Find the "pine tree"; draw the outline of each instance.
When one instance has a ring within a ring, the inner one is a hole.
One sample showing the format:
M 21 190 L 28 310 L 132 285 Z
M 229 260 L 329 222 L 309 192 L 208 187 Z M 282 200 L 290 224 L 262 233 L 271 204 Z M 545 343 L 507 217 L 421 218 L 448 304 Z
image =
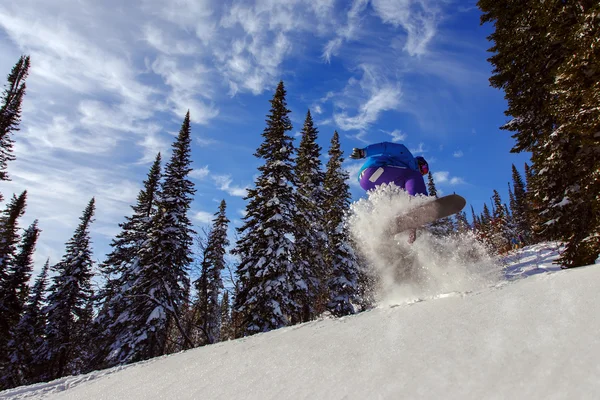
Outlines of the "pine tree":
M 492 196 L 494 208 L 491 224 L 491 240 L 495 248 L 499 252 L 505 252 L 507 248 L 510 248 L 510 240 L 514 235 L 514 233 L 510 231 L 509 222 L 509 217 L 503 204 L 500 196 L 497 190 L 493 190 L 493 196 Z
M 511 199 L 511 208 L 513 212 L 517 235 L 521 235 L 526 241 L 531 235 L 531 222 L 529 217 L 531 213 L 527 196 L 525 185 L 519 172 L 513 163 L 512 168 L 512 173 L 514 192 L 514 200 Z
M 463 211 L 458 212 L 455 217 L 456 222 L 455 223 L 456 229 L 458 233 L 463 233 L 467 232 L 471 230 L 471 227 L 468 221 L 466 213 Z
M 13 132 L 17 131 L 20 122 L 22 101 L 24 96 L 26 87 L 25 83 L 30 65 L 30 60 L 29 56 L 21 56 L 19 60 L 13 68 L 8 76 L 8 82 L 0 100 L 0 180 L 10 180 L 7 171 L 7 164 L 15 159 L 12 148 L 14 142 L 11 136 Z M 0 202 L 2 197 L 0 195 Z
M 2 320 L 7 322 L 8 327 L 16 325 L 20 318 L 24 308 L 25 303 L 29 295 L 29 288 L 28 284 L 33 268 L 33 255 L 39 234 L 38 222 L 36 219 L 24 233 L 16 255 L 9 266 L 7 277 L 0 288 L 0 302 L 2 310 Z
M 102 305 L 99 314 L 94 323 L 96 349 L 94 358 L 89 367 L 94 369 L 112 366 L 122 361 L 112 355 L 118 354 L 130 331 L 130 313 L 134 313 L 141 296 L 136 290 L 134 283 L 138 278 L 138 271 L 140 264 L 141 251 L 151 227 L 152 219 L 156 212 L 161 174 L 161 154 L 158 153 L 143 183 L 143 187 L 138 194 L 136 204 L 131 207 L 133 211 L 132 217 L 127 216 L 124 223 L 119 224 L 121 231 L 111 243 L 112 250 L 100 267 L 106 279 L 106 283 L 98 297 Z
M 502 128 L 512 131 L 517 142 L 511 152 L 531 151 L 534 174 L 528 184 L 532 202 L 536 202 L 539 233 L 544 240 L 564 240 L 568 245 L 557 262 L 567 267 L 592 264 L 600 253 L 600 216 L 596 211 L 600 206 L 600 178 L 597 173 L 600 168 L 600 158 L 595 150 L 599 142 L 597 133 L 600 128 L 600 111 L 597 106 L 599 97 L 597 83 L 600 79 L 600 72 L 592 66 L 599 50 L 594 44 L 600 30 L 600 23 L 596 17 L 599 9 L 598 1 L 584 0 L 573 2 L 558 1 L 532 2 L 526 6 L 505 0 L 480 0 L 478 4 L 483 12 L 482 23 L 493 22 L 496 30 L 489 38 L 495 45 L 489 50 L 495 54 L 489 60 L 494 66 L 494 74 L 490 80 L 492 86 L 503 89 L 509 106 L 506 114 L 514 118 Z
M 136 277 L 126 295 L 133 299 L 133 304 L 124 312 L 129 321 L 127 328 L 119 335 L 112 346 L 113 350 L 110 355 L 112 362 L 127 363 L 143 360 L 165 354 L 171 349 L 181 349 L 190 348 L 192 344 L 182 324 L 182 317 L 188 302 L 190 287 L 188 272 L 191 259 L 194 232 L 187 214 L 195 190 L 188 176 L 191 169 L 190 149 L 191 138 L 190 115 L 188 111 L 185 117 L 177 138 L 172 146 L 173 150 L 171 158 L 164 171 L 164 180 L 159 191 L 160 194 L 156 201 L 157 211 L 152 215 L 146 239 L 139 253 L 139 261 L 131 273 Z M 184 341 L 175 345 L 169 343 L 171 336 L 176 330 Z
M 93 265 L 91 243 L 89 230 L 95 210 L 95 199 L 92 197 L 80 219 L 80 223 L 73 236 L 66 244 L 66 251 L 61 261 L 52 268 L 55 273 L 49 290 L 48 303 L 43 312 L 48 315 L 44 341 L 36 351 L 35 362 L 44 372 L 40 380 L 49 380 L 71 374 L 78 374 L 81 370 L 85 349 L 90 344 L 87 340 L 87 309 L 93 297 L 91 282 L 93 275 L 92 269 Z
M 429 172 L 428 175 L 427 189 L 429 196 L 434 196 L 432 197 L 438 198 L 437 190 L 434 181 L 433 176 L 431 172 Z
M 229 244 L 227 233 L 229 221 L 226 216 L 226 203 L 223 199 L 220 204 L 219 210 L 215 215 L 212 228 L 210 232 L 201 265 L 201 274 L 199 278 L 195 283 L 198 294 L 198 299 L 196 307 L 200 316 L 200 324 L 204 337 L 203 343 L 208 344 L 218 342 L 221 336 L 221 304 L 219 301 L 220 294 L 224 287 L 221 274 L 225 266 L 225 259 L 226 249 Z
M 8 348 L 9 361 L 3 377 L 0 381 L 0 387 L 7 388 L 29 384 L 37 382 L 37 377 L 40 373 L 34 369 L 33 354 L 35 350 L 41 343 L 43 339 L 44 329 L 46 321 L 45 316 L 42 312 L 42 308 L 46 287 L 49 264 L 48 260 L 43 267 L 41 272 L 36 280 L 26 303 L 25 303 L 23 312 L 18 323 L 11 330 L 11 339 L 8 343 L 7 350 Z
M 478 226 L 477 233 L 478 238 L 485 244 L 489 246 L 493 246 L 492 239 L 493 232 L 492 229 L 492 216 L 486 202 L 484 203 L 482 213 L 479 217 L 477 225 Z
M 18 220 L 25 212 L 27 192 L 25 190 L 18 198 L 15 194 L 0 217 L 0 299 L 7 297 L 10 291 L 11 281 L 11 267 L 14 263 L 17 251 L 17 246 L 20 240 Z M 9 339 L 9 329 L 15 323 L 14 318 L 15 314 L 9 309 L 9 305 L 0 301 L 0 348 L 5 348 L 6 344 Z M 4 355 L 0 352 L 0 363 L 3 363 Z
M 473 229 L 476 231 L 480 229 L 479 224 L 479 219 L 475 213 L 473 206 L 471 204 L 471 209 L 473 224 Z
M 296 251 L 293 239 L 297 231 L 293 221 L 297 211 L 293 186 L 295 182 L 292 163 L 293 148 L 293 138 L 286 133 L 292 129 L 285 97 L 286 93 L 283 82 L 280 82 L 272 99 L 266 127 L 262 135 L 264 140 L 254 155 L 264 160 L 265 164 L 259 167 L 260 174 L 255 183 L 255 188 L 248 190 L 246 213 L 243 226 L 238 229 L 240 238 L 233 252 L 241 259 L 236 271 L 239 282 L 239 290 L 235 299 L 235 310 L 241 314 L 243 334 L 247 335 L 279 328 L 291 324 L 294 316 L 298 315 L 301 309 L 299 304 L 293 299 L 293 293 L 299 293 L 306 284 L 297 273 L 292 258 Z
M 302 132 L 302 137 L 297 153 L 295 173 L 297 181 L 297 206 L 298 210 L 295 217 L 295 225 L 297 226 L 295 264 L 299 278 L 307 284 L 302 287 L 302 292 L 294 294 L 296 300 L 302 307 L 302 315 L 296 317 L 297 321 L 306 322 L 324 310 L 322 299 L 326 296 L 327 288 L 321 283 L 325 282 L 325 262 L 322 255 L 325 251 L 327 238 L 323 224 L 324 219 L 322 206 L 324 198 L 323 188 L 324 174 L 321 168 L 321 147 L 316 143 L 318 131 L 314 124 L 310 111 L 308 110 Z
M 229 291 L 225 290 L 222 297 L 221 302 L 221 329 L 219 341 L 225 341 L 233 339 L 236 336 L 234 336 L 232 320 L 230 310 Z
M 359 267 L 356 255 L 353 248 L 349 231 L 345 223 L 345 217 L 349 209 L 351 197 L 347 181 L 349 177 L 347 172 L 342 168 L 343 156 L 340 146 L 338 132 L 334 131 L 328 153 L 329 157 L 324 180 L 324 189 L 325 197 L 323 205 L 325 220 L 325 229 L 328 234 L 328 249 L 326 256 L 328 284 L 330 292 L 328 308 L 334 315 L 339 316 L 355 313 L 355 305 L 360 302 L 358 281 Z

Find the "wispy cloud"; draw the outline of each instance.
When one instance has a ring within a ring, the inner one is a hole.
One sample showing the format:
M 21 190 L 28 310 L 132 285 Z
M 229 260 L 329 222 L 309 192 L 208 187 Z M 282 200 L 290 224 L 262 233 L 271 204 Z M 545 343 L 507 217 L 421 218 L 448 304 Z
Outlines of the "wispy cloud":
M 460 150 L 453 152 L 453 157 L 458 158 L 459 158 L 463 157 L 464 153 Z
M 247 196 L 247 187 L 243 187 L 232 185 L 233 180 L 230 175 L 214 175 L 213 179 L 217 186 L 219 190 L 225 191 L 227 193 L 232 196 L 239 197 L 243 197 Z
M 198 211 L 194 213 L 192 217 L 195 221 L 206 224 L 210 224 L 214 218 L 214 214 L 212 213 L 207 212 L 203 211 Z
M 464 184 L 465 182 L 463 178 L 457 177 L 451 177 L 449 172 L 447 171 L 438 171 L 440 172 L 435 172 L 432 174 L 434 179 L 435 184 L 442 184 L 457 185 Z
M 343 110 L 334 114 L 334 119 L 337 125 L 343 130 L 364 130 L 370 127 L 370 125 L 376 121 L 382 112 L 395 109 L 400 105 L 401 91 L 397 83 L 389 82 L 384 76 L 380 75 L 376 67 L 362 64 L 360 67 L 363 73 L 361 79 L 351 79 L 344 91 L 344 100 L 335 104 Z M 348 106 L 349 99 L 358 99 L 362 102 L 358 105 L 356 115 L 350 115 L 345 110 Z
M 401 26 L 406 32 L 407 36 L 405 42 L 404 49 L 412 56 L 424 55 L 427 51 L 427 46 L 435 35 L 438 17 L 438 13 L 433 1 L 425 0 L 371 0 L 372 5 L 376 13 L 385 23 L 389 23 L 395 26 Z
M 388 131 L 381 131 L 391 136 L 391 141 L 394 142 L 400 142 L 404 141 L 407 137 L 407 134 L 398 129 L 396 129 L 390 132 Z
M 208 166 L 203 166 L 205 167 L 198 168 L 194 168 L 189 174 L 189 176 L 195 179 L 201 180 L 207 177 L 210 173 Z
M 352 161 L 344 163 L 343 167 L 344 169 L 349 175 L 348 183 L 352 186 L 356 187 L 360 187 L 357 177 L 358 177 L 358 173 L 363 164 L 363 162 L 358 163 L 354 161 Z
M 332 57 L 337 55 L 340 49 L 345 41 L 355 39 L 358 33 L 360 26 L 361 13 L 366 9 L 369 0 L 353 0 L 352 4 L 346 15 L 347 19 L 345 24 L 341 25 L 336 32 L 336 37 L 328 41 L 324 47 L 322 56 L 325 61 L 329 63 Z

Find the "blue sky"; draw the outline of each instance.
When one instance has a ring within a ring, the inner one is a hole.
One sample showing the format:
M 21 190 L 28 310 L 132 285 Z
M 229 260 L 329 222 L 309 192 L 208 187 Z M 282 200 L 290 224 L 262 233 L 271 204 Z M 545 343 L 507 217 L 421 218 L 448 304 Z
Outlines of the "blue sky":
M 439 191 L 446 194 L 454 192 L 463 195 L 478 213 L 496 188 L 506 202 L 512 162 L 521 170 L 529 155 L 508 153 L 514 140 L 498 127 L 507 121 L 503 93 L 488 86 L 491 67 L 487 61 L 491 26 L 480 26 L 476 0 L 275 0 L 231 1 L 196 0 L 158 1 L 25 0 L 0 4 L 0 73 L 5 77 L 22 53 L 31 55 L 32 63 L 20 132 L 15 135 L 17 160 L 8 166 L 13 180 L 0 188 L 5 197 L 25 189 L 30 193 L 24 225 L 38 217 L 42 231 L 36 256 L 37 270 L 48 256 L 57 263 L 87 202 L 94 195 L 97 200 L 97 217 L 92 229 L 96 259 L 103 259 L 123 217 L 128 214 L 156 153 L 161 151 L 165 160 L 187 109 L 192 117 L 194 173 L 197 193 L 191 214 L 198 230 L 212 219 L 221 199 L 227 200 L 229 217 L 237 227 L 245 208 L 245 188 L 252 186 L 260 161 L 252 155 L 261 142 L 270 99 L 279 80 L 285 81 L 295 135 L 299 132 L 309 108 L 320 132 L 319 142 L 325 156 L 334 130 L 340 132 L 342 148 L 347 156 L 352 148 L 380 141 L 399 141 L 429 161 Z M 349 159 L 344 165 L 352 174 L 350 181 L 355 200 L 364 195 L 354 177 L 361 163 Z

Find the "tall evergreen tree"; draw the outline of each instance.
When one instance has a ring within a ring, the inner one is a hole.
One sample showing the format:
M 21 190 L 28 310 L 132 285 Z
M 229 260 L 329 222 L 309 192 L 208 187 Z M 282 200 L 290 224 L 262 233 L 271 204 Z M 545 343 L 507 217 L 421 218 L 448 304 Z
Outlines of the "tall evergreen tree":
M 494 208 L 492 219 L 491 236 L 492 242 L 497 251 L 504 251 L 510 244 L 510 240 L 514 233 L 510 231 L 509 222 L 509 217 L 503 204 L 500 196 L 497 190 L 493 190 L 493 196 L 492 196 Z
M 512 131 L 516 142 L 512 152 L 530 151 L 532 156 L 534 174 L 528 185 L 533 201 L 538 202 L 540 235 L 545 239 L 567 241 L 567 246 L 558 261 L 566 268 L 593 263 L 600 253 L 600 215 L 596 212 L 600 207 L 600 198 L 596 195 L 600 189 L 600 178 L 597 173 L 600 168 L 600 157 L 595 150 L 599 142 L 597 133 L 600 128 L 600 111 L 597 106 L 599 98 L 597 84 L 600 80 L 600 72 L 592 67 L 598 51 L 594 44 L 600 30 L 600 23 L 596 17 L 599 9 L 598 2 L 593 0 L 534 2 L 525 6 L 506 0 L 481 0 L 477 3 L 483 12 L 482 23 L 493 22 L 496 30 L 488 37 L 495 45 L 489 50 L 495 54 L 489 59 L 495 69 L 490 81 L 492 86 L 503 89 L 508 103 L 506 114 L 514 118 L 502 128 Z
M 88 306 L 93 297 L 93 292 L 91 282 L 93 275 L 92 269 L 93 265 L 91 241 L 89 230 L 95 210 L 95 199 L 92 197 L 80 219 L 80 223 L 73 236 L 66 244 L 66 251 L 61 261 L 52 268 L 55 273 L 49 290 L 48 303 L 43 312 L 48 315 L 44 341 L 36 351 L 35 364 L 39 365 L 44 372 L 41 380 L 48 380 L 71 374 L 77 374 L 81 372 L 86 347 L 90 344 L 87 340 L 88 318 Z
M 36 219 L 25 231 L 14 260 L 9 265 L 7 277 L 0 288 L 0 302 L 2 310 L 2 320 L 7 322 L 8 327 L 16 325 L 20 318 L 29 294 L 29 287 L 28 283 L 33 269 L 33 255 L 39 234 L 38 222 Z
M 221 299 L 221 329 L 220 333 L 221 335 L 219 341 L 226 341 L 234 338 L 234 334 L 233 330 L 232 319 L 230 310 L 229 291 L 225 290 Z
M 530 237 L 531 225 L 530 216 L 531 212 L 527 196 L 525 185 L 519 172 L 513 163 L 512 168 L 512 173 L 514 192 L 514 205 L 511 200 L 511 207 L 516 227 L 516 233 L 526 239 Z
M 215 215 L 212 228 L 210 232 L 201 265 L 201 275 L 195 283 L 198 294 L 198 298 L 196 306 L 200 317 L 200 323 L 204 337 L 204 343 L 211 344 L 219 341 L 221 334 L 221 304 L 219 300 L 220 294 L 224 287 L 221 274 L 225 267 L 225 259 L 226 249 L 229 244 L 227 233 L 229 221 L 226 216 L 226 203 L 223 199 L 220 204 L 219 210 Z
M 343 156 L 340 146 L 338 132 L 334 131 L 330 147 L 328 152 L 329 158 L 326 168 L 324 183 L 325 198 L 323 204 L 325 220 L 325 229 L 328 234 L 328 249 L 326 256 L 328 284 L 330 292 L 328 308 L 335 315 L 340 316 L 355 313 L 355 305 L 361 301 L 358 297 L 360 289 L 358 285 L 360 269 L 352 244 L 349 231 L 345 223 L 345 217 L 349 209 L 351 197 L 347 181 L 349 177 L 347 172 L 342 168 Z
M 479 223 L 477 215 L 476 215 L 473 207 L 471 204 L 471 211 L 473 223 L 473 228 L 475 231 L 479 230 Z
M 169 349 L 181 349 L 190 348 L 192 344 L 182 324 L 182 317 L 189 298 L 190 286 L 188 272 L 191 259 L 194 232 L 187 214 L 195 191 L 193 183 L 187 178 L 191 170 L 190 147 L 191 139 L 190 115 L 188 111 L 185 117 L 177 138 L 173 144 L 172 156 L 164 171 L 164 178 L 157 201 L 157 211 L 152 217 L 147 237 L 140 252 L 140 260 L 134 271 L 135 279 L 127 294 L 136 300 L 130 310 L 126 311 L 130 324 L 113 345 L 115 350 L 111 355 L 112 359 L 120 363 L 127 363 L 146 359 L 166 354 Z M 175 345 L 169 344 L 170 336 L 175 330 L 180 333 L 184 342 Z
M 250 334 L 272 330 L 291 324 L 294 316 L 299 314 L 301 307 L 294 299 L 293 294 L 301 292 L 306 283 L 297 272 L 292 260 L 296 252 L 294 240 L 297 230 L 294 224 L 294 217 L 297 211 L 293 186 L 295 184 L 292 155 L 294 151 L 293 138 L 286 133 L 292 129 L 285 97 L 286 93 L 283 82 L 280 82 L 271 101 L 270 113 L 267 117 L 267 125 L 262 134 L 264 140 L 254 155 L 264 160 L 264 165 L 258 167 L 260 174 L 255 183 L 255 188 L 248 190 L 246 213 L 243 226 L 237 230 L 241 236 L 233 252 L 241 259 L 236 271 L 239 282 L 239 289 L 235 299 L 235 308 L 242 319 L 243 334 Z
M 27 192 L 25 191 L 18 196 L 14 195 L 0 217 L 0 299 L 4 299 L 10 291 L 11 281 L 11 267 L 14 263 L 17 254 L 17 246 L 20 240 L 18 220 L 25 212 Z M 9 339 L 9 329 L 14 323 L 14 314 L 3 301 L 0 301 L 0 348 L 6 348 L 6 344 Z M 0 364 L 4 361 L 5 355 L 3 351 L 0 355 Z
M 119 353 L 120 348 L 130 332 L 131 325 L 129 321 L 130 315 L 135 309 L 140 300 L 141 294 L 136 292 L 135 282 L 138 278 L 138 269 L 140 265 L 141 251 L 152 225 L 152 219 L 156 212 L 161 175 L 161 154 L 158 153 L 143 183 L 143 187 L 138 194 L 136 204 L 132 206 L 133 215 L 125 217 L 125 223 L 119 224 L 121 231 L 111 243 L 112 250 L 100 267 L 106 279 L 106 283 L 98 297 L 102 305 L 98 316 L 95 321 L 94 326 L 96 333 L 96 346 L 94 358 L 91 362 L 90 368 L 101 368 L 114 365 L 122 361 L 112 356 Z
M 433 176 L 431 172 L 429 172 L 428 175 L 427 189 L 429 196 L 434 196 L 432 197 L 438 198 L 437 190 L 434 181 Z
M 33 354 L 37 346 L 41 344 L 43 338 L 45 323 L 45 316 L 42 312 L 43 300 L 44 302 L 49 264 L 48 260 L 43 267 L 41 272 L 34 284 L 19 321 L 15 326 L 11 328 L 11 338 L 7 346 L 9 357 L 9 361 L 3 377 L 0 381 L 0 387 L 9 388 L 36 382 L 39 371 L 34 370 L 34 363 Z
M 468 221 L 466 213 L 463 211 L 458 212 L 455 217 L 456 222 L 455 224 L 457 232 L 459 233 L 463 233 L 467 232 L 471 230 L 471 227 Z
M 9 180 L 7 169 L 7 164 L 15 159 L 12 148 L 14 142 L 11 136 L 13 132 L 17 131 L 20 122 L 22 101 L 24 96 L 26 87 L 25 83 L 30 65 L 30 60 L 29 56 L 21 56 L 19 60 L 12 69 L 8 77 L 8 82 L 0 98 L 0 180 Z
M 297 226 L 295 263 L 299 277 L 306 283 L 301 292 L 294 294 L 296 300 L 302 307 L 302 315 L 296 316 L 296 320 L 306 322 L 324 310 L 322 300 L 327 292 L 326 286 L 321 284 L 325 281 L 326 266 L 323 257 L 326 248 L 327 237 L 323 224 L 324 218 L 322 205 L 324 198 L 323 188 L 324 174 L 321 168 L 321 147 L 316 143 L 318 131 L 314 124 L 310 111 L 308 111 L 301 133 L 302 137 L 297 154 L 295 171 L 297 182 L 297 206 L 298 210 L 295 216 L 295 225 Z

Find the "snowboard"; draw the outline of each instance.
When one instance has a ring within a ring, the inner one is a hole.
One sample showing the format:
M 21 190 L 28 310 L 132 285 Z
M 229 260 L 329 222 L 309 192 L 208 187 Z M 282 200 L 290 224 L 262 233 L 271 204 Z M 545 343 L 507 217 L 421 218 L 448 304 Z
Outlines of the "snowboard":
M 426 224 L 431 223 L 439 219 L 458 213 L 465 207 L 466 201 L 462 196 L 454 194 L 441 197 L 410 210 L 406 214 L 395 217 L 389 232 L 393 235 L 409 230 L 419 228 Z

